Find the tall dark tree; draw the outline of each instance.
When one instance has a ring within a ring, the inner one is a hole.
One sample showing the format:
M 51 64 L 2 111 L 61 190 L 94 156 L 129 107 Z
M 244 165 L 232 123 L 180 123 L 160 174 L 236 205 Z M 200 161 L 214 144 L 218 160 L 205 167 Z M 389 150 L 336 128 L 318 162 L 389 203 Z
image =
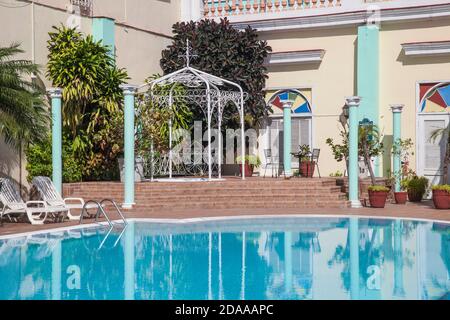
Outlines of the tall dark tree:
M 162 52 L 161 66 L 165 74 L 173 72 L 185 66 L 185 61 L 183 57 L 186 47 L 186 40 L 189 40 L 194 53 L 197 57 L 192 58 L 191 65 L 198 69 L 240 84 L 249 96 L 245 104 L 246 124 L 255 127 L 268 111 L 264 98 L 265 82 L 268 76 L 264 62 L 271 50 L 266 41 L 260 40 L 255 30 L 249 27 L 244 30 L 240 31 L 232 27 L 226 18 L 218 22 L 203 19 L 199 22 L 176 23 L 173 27 L 174 36 L 172 44 Z M 225 126 L 234 126 L 238 124 L 238 114 L 235 108 L 225 108 L 224 122 Z M 197 110 L 193 109 L 194 115 Z

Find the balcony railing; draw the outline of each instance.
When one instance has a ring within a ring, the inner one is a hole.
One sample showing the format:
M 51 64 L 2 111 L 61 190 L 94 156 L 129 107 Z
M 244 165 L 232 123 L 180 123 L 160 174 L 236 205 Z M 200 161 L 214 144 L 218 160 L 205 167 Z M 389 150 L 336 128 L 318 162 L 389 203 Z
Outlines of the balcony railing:
M 298 10 L 302 10 L 332 7 L 341 7 L 341 0 L 204 0 L 204 17 L 223 17 L 236 15 L 278 12 Z

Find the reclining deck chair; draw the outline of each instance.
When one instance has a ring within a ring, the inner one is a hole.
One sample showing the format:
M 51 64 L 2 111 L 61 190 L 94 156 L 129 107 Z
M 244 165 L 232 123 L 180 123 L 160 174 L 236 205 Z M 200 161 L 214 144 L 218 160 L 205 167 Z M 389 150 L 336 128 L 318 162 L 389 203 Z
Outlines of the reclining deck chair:
M 85 209 L 98 209 L 98 205 L 89 203 L 85 206 L 85 200 L 81 198 L 63 198 L 56 189 L 53 183 L 49 177 L 42 176 L 38 176 L 32 179 L 32 184 L 36 189 L 40 195 L 42 200 L 49 206 L 53 206 L 65 208 L 67 212 L 67 217 L 71 220 L 80 220 L 81 213 L 77 215 L 70 211 L 74 209 L 78 209 L 81 211 L 85 207 Z
M 16 185 L 9 179 L 5 178 L 0 178 L 0 201 L 3 206 L 0 217 L 0 223 L 3 223 L 3 216 L 7 216 L 12 221 L 17 221 L 17 217 L 26 216 L 32 225 L 43 224 L 46 219 L 48 214 L 52 214 L 56 217 L 64 216 L 64 213 L 67 212 L 67 209 L 50 205 L 43 201 L 30 201 L 24 202 Z

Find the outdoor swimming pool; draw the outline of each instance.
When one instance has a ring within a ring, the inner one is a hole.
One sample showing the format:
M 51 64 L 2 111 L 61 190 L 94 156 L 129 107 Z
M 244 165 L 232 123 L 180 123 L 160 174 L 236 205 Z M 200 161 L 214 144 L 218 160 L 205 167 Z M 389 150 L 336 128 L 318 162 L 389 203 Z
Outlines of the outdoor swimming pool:
M 450 224 L 404 220 L 330 217 L 273 217 L 265 218 L 218 219 L 177 222 L 156 222 L 132 221 L 124 231 L 119 228 L 108 233 L 108 227 L 89 227 L 0 239 L 0 299 L 307 299 L 441 299 L 448 296 L 450 288 Z

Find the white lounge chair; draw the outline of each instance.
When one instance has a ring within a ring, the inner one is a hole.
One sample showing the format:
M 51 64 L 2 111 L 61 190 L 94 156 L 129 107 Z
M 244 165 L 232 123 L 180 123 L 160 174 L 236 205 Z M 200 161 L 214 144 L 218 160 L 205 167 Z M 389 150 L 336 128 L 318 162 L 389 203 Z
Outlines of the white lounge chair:
M 61 215 L 67 210 L 60 207 L 49 206 L 45 201 L 30 201 L 24 202 L 19 193 L 17 186 L 9 179 L 5 178 L 0 178 L 0 202 L 2 203 L 3 207 L 0 218 L 0 222 L 3 223 L 3 216 L 7 216 L 12 221 L 17 221 L 18 216 L 26 215 L 31 224 L 36 225 L 44 223 L 49 213 L 55 216 Z
M 41 176 L 33 177 L 32 184 L 36 189 L 39 193 L 43 201 L 45 201 L 47 205 L 52 206 L 57 206 L 65 208 L 67 211 L 67 217 L 71 220 L 80 220 L 81 212 L 85 204 L 84 199 L 80 198 L 63 198 L 56 189 L 53 183 L 49 177 Z M 97 205 L 93 203 L 89 203 L 85 206 L 87 210 L 92 209 L 98 209 Z M 80 210 L 80 214 L 77 215 L 72 212 L 73 209 L 77 209 Z

